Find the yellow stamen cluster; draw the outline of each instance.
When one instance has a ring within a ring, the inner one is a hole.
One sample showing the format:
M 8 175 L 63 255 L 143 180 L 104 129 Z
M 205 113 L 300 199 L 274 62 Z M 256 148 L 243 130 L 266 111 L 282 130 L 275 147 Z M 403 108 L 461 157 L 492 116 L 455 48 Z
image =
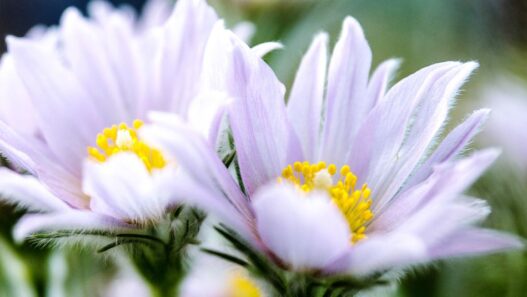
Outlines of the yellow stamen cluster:
M 297 162 L 284 168 L 282 175 L 279 179 L 279 182 L 288 181 L 299 187 L 302 191 L 309 192 L 313 190 L 326 190 L 330 196 L 332 201 L 339 209 L 346 219 L 352 232 L 351 242 L 355 243 L 366 237 L 365 233 L 367 224 L 373 219 L 374 215 L 370 208 L 371 208 L 372 201 L 370 197 L 371 191 L 365 183 L 360 188 L 356 189 L 357 178 L 348 165 L 343 165 L 337 173 L 337 167 L 333 164 L 328 165 L 324 162 L 320 162 L 316 164 L 312 164 L 308 162 Z
M 259 288 L 249 279 L 242 275 L 235 275 L 231 280 L 231 293 L 228 297 L 261 297 L 262 295 Z
M 114 125 L 109 128 L 105 128 L 102 132 L 97 135 L 96 142 L 97 147 L 88 147 L 87 150 L 90 157 L 100 162 L 104 162 L 110 157 L 121 152 L 129 152 L 133 153 L 139 157 L 150 172 L 153 169 L 161 169 L 167 164 L 161 152 L 157 149 L 151 147 L 138 138 L 137 131 L 143 124 L 143 122 L 139 120 L 134 120 L 132 127 L 128 127 L 124 122 L 118 125 Z

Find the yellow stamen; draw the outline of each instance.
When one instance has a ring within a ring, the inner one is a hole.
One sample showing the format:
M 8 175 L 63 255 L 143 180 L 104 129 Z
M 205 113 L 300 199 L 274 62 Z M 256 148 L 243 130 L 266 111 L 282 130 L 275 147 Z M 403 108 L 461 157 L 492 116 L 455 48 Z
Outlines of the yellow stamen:
M 136 154 L 142 161 L 148 170 L 151 171 L 154 169 L 161 169 L 166 165 L 166 161 L 159 150 L 150 146 L 138 138 L 137 131 L 143 124 L 143 122 L 139 120 L 134 120 L 132 127 L 128 127 L 126 123 L 123 123 L 106 128 L 101 133 L 96 136 L 96 146 L 87 148 L 88 155 L 93 159 L 100 162 L 104 162 L 111 156 L 123 152 L 128 152 Z
M 360 188 L 356 188 L 357 178 L 348 165 L 342 166 L 339 171 L 339 176 L 336 176 L 337 172 L 337 167 L 333 164 L 326 165 L 323 161 L 316 164 L 311 164 L 308 162 L 296 162 L 292 165 L 288 165 L 283 171 L 282 176 L 278 178 L 280 182 L 287 181 L 295 185 L 304 192 L 309 192 L 315 190 L 320 190 L 327 191 L 332 200 L 342 213 L 346 219 L 352 233 L 351 243 L 355 243 L 366 238 L 366 231 L 368 223 L 373 219 L 374 215 L 371 209 L 372 201 L 370 197 L 371 191 L 365 183 Z
M 260 289 L 249 279 L 242 275 L 238 274 L 231 279 L 231 293 L 228 297 L 261 297 L 262 295 Z

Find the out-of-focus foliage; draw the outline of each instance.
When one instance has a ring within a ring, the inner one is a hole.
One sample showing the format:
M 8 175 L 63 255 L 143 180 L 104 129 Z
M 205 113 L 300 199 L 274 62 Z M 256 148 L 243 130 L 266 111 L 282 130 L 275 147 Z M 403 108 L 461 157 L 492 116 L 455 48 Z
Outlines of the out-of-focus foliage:
M 342 19 L 347 15 L 352 15 L 360 21 L 375 53 L 374 64 L 387 58 L 398 57 L 403 58 L 402 72 L 406 74 L 424 65 L 443 60 L 479 60 L 485 68 L 505 64 L 512 67 L 523 56 L 518 49 L 527 48 L 527 34 L 524 29 L 527 21 L 527 2 L 519 0 L 496 1 L 490 0 L 448 0 L 442 1 L 424 0 L 380 0 L 376 1 L 358 0 L 286 1 L 210 0 L 231 22 L 244 18 L 254 22 L 258 30 L 253 42 L 257 43 L 266 40 L 279 40 L 285 44 L 286 50 L 274 54 L 269 61 L 284 81 L 290 82 L 302 54 L 314 33 L 321 30 L 330 31 L 334 43 Z

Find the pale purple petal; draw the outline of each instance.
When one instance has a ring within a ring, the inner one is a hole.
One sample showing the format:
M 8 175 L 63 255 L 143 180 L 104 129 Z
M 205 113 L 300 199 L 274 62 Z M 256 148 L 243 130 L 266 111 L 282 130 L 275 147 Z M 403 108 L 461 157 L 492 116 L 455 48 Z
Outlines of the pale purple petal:
M 247 200 L 240 190 L 239 187 L 207 141 L 194 131 L 190 130 L 188 126 L 178 120 L 176 116 L 166 113 L 151 113 L 150 118 L 154 123 L 154 125 L 148 125 L 139 130 L 143 138 L 154 146 L 163 150 L 168 156 L 172 156 L 175 160 L 177 166 L 184 168 L 185 172 L 198 182 L 200 186 L 216 193 L 220 192 L 222 195 L 217 195 L 216 199 L 225 201 L 219 202 L 230 204 L 248 221 L 252 220 L 253 215 Z
M 345 273 L 357 276 L 367 276 L 371 274 L 396 267 L 401 268 L 424 261 L 428 259 L 427 251 L 423 242 L 417 237 L 410 234 L 397 233 L 386 235 L 372 236 L 359 242 L 350 249 L 346 254 L 330 265 L 325 269 L 329 273 Z
M 39 139 L 29 136 L 23 137 L 19 135 L 4 123 L 0 122 L 0 151 L 17 167 L 26 170 L 37 177 L 40 181 L 46 185 L 53 194 L 75 208 L 85 208 L 87 205 L 87 198 L 80 190 L 80 178 L 73 174 L 61 166 L 47 146 Z
M 121 59 L 129 65 L 125 76 L 132 77 L 139 71 L 134 71 L 133 66 L 135 61 L 129 55 L 131 45 L 128 40 L 124 41 L 121 35 L 115 34 L 116 29 L 107 33 L 94 23 L 84 19 L 80 12 L 74 8 L 69 8 L 64 12 L 61 22 L 62 49 L 68 64 L 68 68 L 77 79 L 92 101 L 97 103 L 97 111 L 103 116 L 105 126 L 125 121 L 129 122 L 134 119 L 129 117 L 126 109 L 125 100 L 127 94 L 121 93 L 119 82 L 112 66 Z M 127 84 L 126 88 L 135 89 L 138 84 L 135 80 L 133 83 Z M 122 56 L 110 56 L 111 50 L 118 50 Z M 122 44 L 127 50 L 122 50 L 120 46 L 115 48 L 116 44 Z M 105 35 L 112 35 L 111 39 L 106 37 Z M 137 91 L 130 95 L 137 95 Z
M 367 99 L 370 100 L 368 109 L 372 109 L 375 105 L 384 100 L 385 96 L 384 96 L 388 88 L 389 84 L 394 77 L 395 73 L 398 69 L 401 61 L 397 59 L 390 59 L 385 61 L 377 67 L 372 76 L 369 82 L 368 87 L 368 94 Z
M 102 0 L 93 0 L 88 3 L 87 8 L 88 15 L 90 19 L 92 19 L 98 23 L 98 25 L 105 26 L 110 19 L 117 17 L 127 21 L 130 26 L 135 22 L 136 16 L 135 10 L 131 9 L 130 10 L 130 6 L 123 5 L 117 9 L 109 2 Z
M 225 95 L 227 94 L 211 91 L 204 91 L 192 100 L 189 106 L 187 117 L 188 123 L 202 135 L 211 143 L 216 143 L 220 121 L 226 111 L 227 106 L 232 100 Z
M 23 241 L 24 239 L 32 234 L 45 231 L 84 231 L 95 230 L 118 231 L 134 230 L 134 227 L 110 217 L 93 213 L 89 211 L 83 211 L 69 210 L 71 211 L 60 212 L 56 212 L 45 214 L 29 214 L 22 217 L 15 226 L 13 232 L 13 236 L 16 241 Z
M 72 172 L 79 173 L 82 161 L 86 153 L 86 147 L 94 142 L 94 137 L 104 126 L 101 115 L 97 113 L 95 102 L 91 101 L 74 76 L 64 66 L 57 55 L 51 50 L 37 43 L 8 36 L 9 51 L 15 62 L 18 72 L 30 95 L 37 115 L 39 125 L 48 145 L 53 150 L 63 166 Z
M 162 25 L 170 16 L 170 15 L 173 10 L 173 4 L 171 1 L 161 0 L 148 0 L 145 4 L 137 25 L 139 31 L 146 30 L 158 26 Z
M 269 53 L 275 50 L 284 48 L 282 44 L 278 42 L 266 42 L 257 45 L 251 48 L 251 50 L 255 55 L 259 57 L 263 57 Z
M 469 157 L 454 163 L 452 162 L 438 166 L 429 178 L 423 182 L 412 187 L 400 194 L 395 198 L 383 209 L 378 212 L 372 226 L 373 230 L 392 230 L 407 220 L 414 214 L 424 207 L 434 201 L 447 205 L 451 201 L 455 199 L 483 174 L 488 167 L 493 163 L 499 154 L 496 150 L 490 149 L 476 153 Z
M 399 232 L 405 232 L 417 235 L 420 237 L 429 249 L 443 242 L 445 238 L 456 232 L 474 224 L 479 223 L 485 219 L 491 211 L 488 205 L 482 200 L 471 198 L 464 198 L 453 201 L 442 201 L 438 199 L 432 201 L 423 207 L 414 211 L 409 217 L 401 221 L 402 224 L 397 224 L 396 229 Z
M 378 178 L 372 174 L 388 173 L 390 169 L 385 164 L 394 164 L 397 160 L 397 155 L 406 135 L 407 127 L 416 108 L 422 101 L 426 99 L 429 92 L 434 86 L 438 79 L 460 64 L 453 62 L 446 62 L 427 67 L 406 78 L 391 88 L 382 104 L 377 104 L 369 114 L 359 130 L 351 146 L 346 163 L 350 165 L 351 169 L 359 178 L 360 183 L 366 182 L 372 186 L 374 196 L 378 190 L 374 187 L 380 182 L 371 178 Z
M 403 142 L 394 155 L 382 156 L 378 157 L 386 162 L 392 162 L 393 168 L 386 168 L 385 164 L 378 162 L 376 167 L 372 167 L 368 175 L 367 181 L 376 192 L 383 194 L 376 197 L 374 209 L 382 208 L 400 189 L 402 185 L 413 171 L 418 163 L 423 157 L 435 137 L 436 137 L 446 121 L 450 106 L 454 97 L 461 86 L 472 72 L 478 65 L 472 61 L 453 68 L 434 82 L 432 83 L 431 88 L 424 93 L 420 104 L 413 115 L 409 129 L 405 132 L 407 135 Z
M 0 150 L 3 156 L 5 156 L 9 161 L 17 167 L 26 170 L 35 175 L 37 168 L 37 164 L 33 160 L 37 154 L 36 150 L 32 144 L 31 140 L 36 141 L 33 137 L 23 137 L 12 128 L 2 121 L 0 121 Z
M 211 31 L 217 19 L 215 12 L 204 0 L 183 0 L 177 2 L 173 13 L 167 21 L 156 34 L 160 34 L 161 39 L 151 53 L 150 59 L 146 60 L 147 76 L 150 80 L 151 93 L 146 95 L 142 110 L 169 110 L 180 114 L 184 114 L 190 102 L 197 94 L 200 89 L 200 78 L 202 67 L 204 50 Z
M 36 118 L 36 112 L 35 112 L 28 93 L 25 87 L 17 74 L 13 59 L 9 54 L 5 54 L 1 57 L 0 64 L 0 119 L 15 129 L 18 133 L 29 135 L 37 135 L 39 129 Z
M 404 188 L 408 188 L 421 182 L 431 174 L 434 165 L 452 160 L 458 156 L 480 130 L 482 125 L 485 123 L 488 118 L 490 110 L 486 109 L 482 109 L 474 112 L 461 124 L 459 125 L 449 133 L 436 149 L 428 158 L 412 175 L 409 180 L 405 183 Z
M 315 161 L 317 154 L 316 150 L 319 144 L 319 134 L 326 75 L 327 59 L 327 41 L 328 37 L 326 33 L 320 33 L 313 41 L 308 51 L 303 58 L 298 70 L 296 76 L 287 105 L 287 112 L 292 125 L 300 140 L 305 159 L 311 161 Z
M 505 161 L 515 169 L 519 170 L 523 173 L 527 172 L 527 131 L 527 116 L 527 87 L 524 80 L 509 74 L 503 75 L 502 75 L 487 82 L 478 97 L 482 99 L 485 105 L 492 109 L 492 113 L 481 140 L 486 144 L 497 145 L 503 148 Z
M 328 75 L 327 106 L 323 139 L 322 159 L 328 163 L 345 164 L 346 160 L 344 158 L 354 137 L 362 121 L 367 116 L 369 104 L 367 88 L 372 54 L 361 27 L 359 23 L 351 17 L 347 17 L 343 23 L 341 35 L 336 45 L 331 58 Z
M 520 249 L 525 247 L 525 243 L 517 237 L 500 232 L 486 229 L 467 228 L 467 229 L 458 231 L 448 237 L 443 239 L 441 243 L 433 247 L 430 252 L 431 258 L 443 258 L 457 256 L 457 257 L 471 255 L 502 251 L 516 249 Z
M 288 163 L 302 159 L 297 140 L 287 119 L 283 95 L 285 90 L 270 68 L 233 34 L 223 29 L 223 24 L 219 23 L 212 34 L 207 49 L 205 57 L 205 84 L 213 90 L 226 93 L 228 97 L 233 98 L 233 102 L 229 107 L 229 119 L 237 149 L 237 155 L 245 187 L 250 195 L 259 186 L 277 177 Z
M 246 43 L 249 44 L 256 30 L 256 26 L 253 23 L 245 21 L 243 21 L 238 23 L 233 27 L 231 29 L 233 32 L 235 34 L 242 40 Z
M 31 210 L 44 211 L 57 211 L 70 209 L 70 207 L 53 194 L 41 183 L 34 177 L 29 175 L 21 175 L 5 168 L 0 168 L 0 192 L 2 195 L 2 200 L 11 202 L 27 208 Z
M 252 216 L 248 217 L 241 212 L 230 200 L 232 199 L 222 190 L 200 182 L 194 178 L 189 173 L 184 170 L 180 170 L 180 172 L 172 182 L 172 186 L 174 190 L 174 198 L 185 203 L 187 205 L 196 206 L 217 218 L 224 224 L 235 231 L 246 240 L 252 244 L 257 248 L 261 250 L 261 245 L 255 231 L 254 220 Z
M 105 163 L 100 163 L 90 160 L 86 161 L 84 167 L 83 189 L 86 194 L 90 196 L 90 207 L 92 211 L 117 218 L 144 221 L 160 218 L 164 214 L 168 204 L 160 197 L 154 186 L 153 179 L 143 162 L 135 155 L 123 152 L 111 157 Z
M 281 184 L 273 184 L 260 189 L 253 198 L 253 204 L 255 211 L 258 232 L 264 243 L 272 252 L 293 269 L 297 270 L 312 269 L 322 269 L 346 251 L 350 246 L 351 234 L 347 223 L 338 209 L 324 193 L 314 192 L 307 195 L 299 190 L 289 185 Z

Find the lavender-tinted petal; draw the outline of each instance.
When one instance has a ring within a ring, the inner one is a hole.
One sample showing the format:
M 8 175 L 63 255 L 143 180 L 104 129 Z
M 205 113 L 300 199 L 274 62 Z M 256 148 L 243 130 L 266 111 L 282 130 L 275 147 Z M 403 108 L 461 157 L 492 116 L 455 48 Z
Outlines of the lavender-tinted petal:
M 203 0 L 183 0 L 177 2 L 172 14 L 158 33 L 161 40 L 155 44 L 155 48 L 151 52 L 151 59 L 146 61 L 147 75 L 150 79 L 151 94 L 146 95 L 142 110 L 169 110 L 180 114 L 184 114 L 193 98 L 197 95 L 200 88 L 200 78 L 202 71 L 204 50 L 210 34 L 217 17 L 213 9 Z
M 408 188 L 421 182 L 427 178 L 432 173 L 434 164 L 438 164 L 450 161 L 457 157 L 480 130 L 482 125 L 486 122 L 490 111 L 487 108 L 473 112 L 462 124 L 459 125 L 449 133 L 436 149 L 428 158 L 412 175 L 409 180 L 405 183 L 404 188 Z
M 328 162 L 339 164 L 345 164 L 345 156 L 356 132 L 359 128 L 360 124 L 367 114 L 369 104 L 367 96 L 367 86 L 372 54 L 361 27 L 359 23 L 351 17 L 347 17 L 344 21 L 340 38 L 336 45 L 331 57 L 328 74 L 327 103 L 323 138 L 322 159 Z
M 238 186 L 222 162 L 206 140 L 179 120 L 174 115 L 161 113 L 151 113 L 150 119 L 154 122 L 154 125 L 149 125 L 142 128 L 140 132 L 144 139 L 156 147 L 160 148 L 168 155 L 173 157 L 177 165 L 182 167 L 186 173 L 199 184 L 203 188 L 218 194 L 209 196 L 219 200 L 223 203 L 230 205 L 247 221 L 252 221 L 253 215 L 248 202 L 240 190 Z M 187 198 L 192 200 L 192 194 Z
M 233 101 L 228 110 L 229 120 L 237 150 L 237 155 L 244 183 L 249 194 L 254 192 L 257 187 L 277 177 L 287 164 L 302 158 L 298 142 L 287 119 L 285 105 L 283 97 L 285 90 L 270 68 L 233 34 L 223 29 L 220 22 L 215 28 L 208 45 L 205 57 L 205 84 L 213 90 L 226 93 Z
M 115 34 L 116 30 L 109 27 L 107 31 L 102 30 L 98 25 L 83 18 L 80 11 L 74 8 L 69 8 L 64 12 L 61 22 L 61 30 L 64 55 L 68 62 L 69 69 L 76 78 L 91 100 L 97 103 L 97 110 L 103 117 L 107 126 L 125 121 L 129 123 L 132 119 L 128 114 L 126 107 L 127 95 L 136 96 L 140 93 L 135 90 L 138 84 L 137 80 L 125 85 L 121 84 L 115 72 L 119 69 L 115 67 L 121 60 L 127 62 L 126 76 L 131 78 L 135 76 L 138 71 L 132 68 L 137 62 L 128 55 L 133 44 L 128 40 L 124 40 L 120 34 Z M 113 56 L 109 55 L 115 50 L 119 50 L 121 46 L 114 48 L 118 41 L 126 47 L 126 51 L 120 51 L 120 56 Z M 125 87 L 131 89 L 133 94 L 123 94 Z M 111 34 L 111 38 L 106 37 Z
M 18 72 L 30 95 L 36 112 L 39 125 L 47 143 L 63 166 L 72 172 L 79 173 L 81 169 L 81 161 L 85 155 L 87 146 L 92 144 L 95 135 L 104 127 L 104 123 L 95 106 L 95 102 L 91 101 L 74 76 L 65 68 L 56 53 L 38 43 L 19 39 L 12 37 L 8 37 L 9 52 L 14 59 Z
M 49 232 L 54 231 L 87 231 L 94 230 L 119 231 L 134 230 L 134 227 L 108 216 L 98 214 L 88 211 L 83 211 L 71 210 L 63 212 L 56 212 L 45 214 L 29 214 L 22 217 L 15 226 L 13 232 L 13 236 L 16 241 L 22 241 L 32 234 L 45 231 Z
M 347 223 L 340 212 L 323 193 L 312 193 L 307 196 L 290 185 L 272 184 L 261 189 L 256 193 L 253 202 L 256 218 L 258 232 L 264 243 L 274 254 L 294 269 L 298 270 L 309 269 L 321 269 L 345 252 L 350 247 L 350 231 Z
M 420 209 L 435 201 L 439 201 L 439 204 L 447 204 L 458 197 L 493 163 L 499 154 L 496 150 L 490 149 L 476 153 L 471 156 L 456 162 L 447 163 L 437 167 L 434 172 L 427 180 L 408 189 L 400 194 L 389 203 L 384 209 L 380 209 L 376 218 L 373 223 L 372 227 L 377 230 L 391 230 L 404 222 Z
M 327 41 L 328 37 L 326 33 L 320 33 L 313 41 L 308 51 L 304 56 L 297 72 L 296 76 L 287 105 L 287 113 L 293 127 L 301 142 L 303 153 L 306 160 L 312 161 L 316 158 L 319 139 L 319 134 L 326 75 L 327 59 Z
M 233 27 L 231 29 L 239 38 L 248 44 L 250 44 L 250 42 L 256 30 L 256 26 L 253 23 L 245 21 L 243 21 L 238 23 Z
M 42 184 L 34 177 L 29 175 L 21 175 L 5 168 L 0 168 L 0 191 L 2 194 L 2 200 L 15 203 L 31 210 L 44 211 L 57 211 L 70 209 L 70 207 L 53 194 Z
M 17 74 L 13 59 L 9 54 L 5 54 L 1 57 L 0 64 L 0 119 L 15 129 L 19 133 L 27 135 L 36 135 L 39 131 L 36 117 L 36 113 L 31 102 L 28 92 Z
M 160 0 L 150 0 L 145 3 L 143 8 L 142 13 L 138 21 L 138 29 L 142 31 L 149 29 L 153 27 L 160 26 L 169 18 L 171 13 L 173 10 L 173 5 L 170 1 Z
M 84 167 L 83 191 L 91 197 L 90 206 L 92 211 L 121 219 L 127 219 L 141 221 L 160 218 L 164 213 L 167 207 L 167 203 L 158 194 L 158 189 L 154 188 L 153 178 L 143 163 L 137 156 L 130 153 L 120 153 L 111 157 L 105 163 L 98 163 L 92 160 L 86 160 Z
M 391 181 L 388 177 L 388 173 L 395 174 L 391 171 L 398 169 L 395 165 L 400 148 L 406 136 L 407 128 L 416 109 L 439 79 L 460 63 L 446 62 L 427 67 L 404 79 L 393 87 L 388 92 L 385 100 L 375 106 L 366 119 L 359 130 L 352 144 L 347 157 L 348 163 L 353 171 L 359 178 L 359 184 L 368 183 L 373 190 L 374 202 L 386 199 L 382 188 L 376 188 L 385 180 Z M 383 194 L 379 197 L 375 197 L 376 193 Z M 387 168 L 386 164 L 393 164 Z
M 493 230 L 472 228 L 468 228 L 454 233 L 448 237 L 443 239 L 442 243 L 438 244 L 430 249 L 430 256 L 435 259 L 440 258 L 467 256 L 515 249 L 520 249 L 525 247 L 525 243 L 517 237 Z
M 251 50 L 255 55 L 259 57 L 263 57 L 269 53 L 275 50 L 282 49 L 284 45 L 278 42 L 266 42 L 257 45 L 251 48 Z
M 346 254 L 327 267 L 325 271 L 330 274 L 337 273 L 345 273 L 357 276 L 367 276 L 380 271 L 391 269 L 395 267 L 400 268 L 424 261 L 428 259 L 427 251 L 423 242 L 417 237 L 410 234 L 398 233 L 383 235 L 373 236 L 361 241 L 348 250 Z
M 44 144 L 41 140 L 30 136 L 23 137 L 19 135 L 4 123 L 0 122 L 0 149 L 3 155 L 18 168 L 25 170 L 34 175 L 44 184 L 47 186 L 52 193 L 73 207 L 78 208 L 85 208 L 87 205 L 87 199 L 80 190 L 80 179 L 61 166 L 60 162 L 58 162 L 51 151 Z
M 367 98 L 370 100 L 369 104 L 368 109 L 372 109 L 375 105 L 384 100 L 386 91 L 387 91 L 390 81 L 394 78 L 395 74 L 399 67 L 401 61 L 398 59 L 390 59 L 385 61 L 377 67 L 372 76 L 369 82 L 368 87 L 368 94 Z
M 372 168 L 368 176 L 368 183 L 377 191 L 383 195 L 376 197 L 374 209 L 382 208 L 400 189 L 402 185 L 413 171 L 426 152 L 435 137 L 446 122 L 447 117 L 452 100 L 461 86 L 472 72 L 478 65 L 472 61 L 455 67 L 432 83 L 430 88 L 423 95 L 421 103 L 414 112 L 411 124 L 403 142 L 395 155 L 381 156 L 384 161 L 392 160 L 393 166 L 390 170 L 384 165 L 378 162 L 378 166 Z

